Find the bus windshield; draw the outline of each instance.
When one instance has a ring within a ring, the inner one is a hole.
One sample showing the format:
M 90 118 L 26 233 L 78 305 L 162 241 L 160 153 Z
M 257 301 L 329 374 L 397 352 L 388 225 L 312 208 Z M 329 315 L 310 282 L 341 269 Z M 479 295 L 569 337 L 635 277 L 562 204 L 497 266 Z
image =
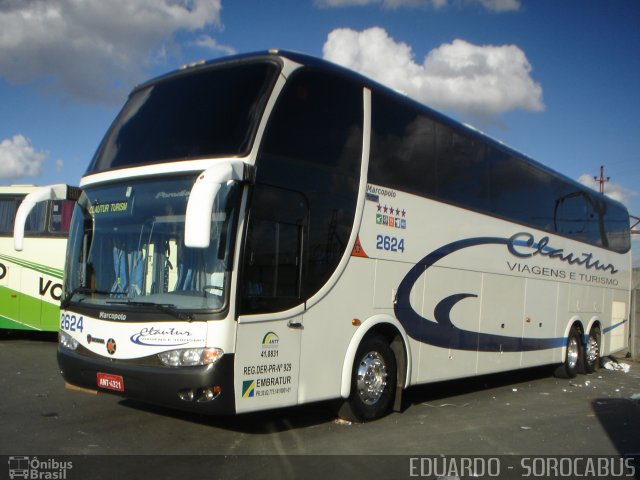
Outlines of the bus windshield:
M 65 304 L 80 302 L 84 305 L 115 306 L 140 305 L 163 306 L 171 310 L 221 310 L 226 304 L 228 296 L 227 287 L 239 197 L 237 184 L 231 182 L 222 186 L 213 208 L 210 246 L 205 249 L 184 247 L 184 227 L 186 206 L 194 178 L 190 177 L 140 180 L 86 189 L 75 208 L 69 239 L 65 284 Z
M 255 62 L 236 62 L 198 69 L 182 71 L 141 87 L 133 92 L 101 144 L 88 169 L 87 175 L 113 169 L 170 161 L 182 161 L 203 158 L 241 156 L 247 153 L 251 147 L 260 118 L 272 87 L 277 77 L 278 67 L 273 61 Z

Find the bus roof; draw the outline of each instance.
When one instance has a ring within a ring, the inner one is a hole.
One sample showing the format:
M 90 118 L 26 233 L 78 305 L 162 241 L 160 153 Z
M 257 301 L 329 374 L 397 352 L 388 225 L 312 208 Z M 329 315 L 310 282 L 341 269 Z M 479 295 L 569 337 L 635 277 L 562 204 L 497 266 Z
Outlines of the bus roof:
M 31 184 L 14 184 L 12 185 L 8 185 L 0 186 L 0 194 L 16 194 L 29 193 L 38 188 L 38 186 Z
M 197 61 L 161 76 L 157 77 L 135 87 L 133 91 L 177 75 L 186 74 L 214 66 L 237 62 L 254 61 L 274 61 L 281 64 L 284 58 L 306 67 L 315 68 L 326 71 L 332 71 L 341 76 L 352 80 L 373 91 L 380 92 L 393 97 L 398 101 L 412 105 L 416 109 L 425 113 L 439 122 L 446 124 L 467 135 L 478 139 L 519 158 L 553 175 L 573 184 L 580 189 L 588 189 L 592 195 L 599 197 L 609 203 L 616 203 L 626 209 L 622 203 L 595 190 L 553 169 L 497 139 L 490 136 L 473 126 L 459 121 L 420 102 L 394 89 L 380 83 L 364 75 L 332 62 L 300 52 L 279 49 L 273 49 L 246 53 L 223 57 L 206 61 Z

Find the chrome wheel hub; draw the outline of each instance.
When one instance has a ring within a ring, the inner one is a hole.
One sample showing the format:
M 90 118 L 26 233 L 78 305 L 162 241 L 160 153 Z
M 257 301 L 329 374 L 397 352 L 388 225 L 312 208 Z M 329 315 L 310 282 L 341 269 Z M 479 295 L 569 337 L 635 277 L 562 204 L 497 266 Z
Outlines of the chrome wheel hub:
M 357 383 L 356 385 L 359 397 L 364 404 L 371 405 L 376 404 L 382 395 L 387 384 L 387 368 L 383 358 L 378 352 L 372 351 L 365 355 L 361 360 L 358 366 L 357 375 Z
M 599 353 L 598 343 L 596 338 L 590 335 L 588 341 L 586 348 L 586 358 L 588 363 L 591 364 L 595 363 L 598 359 Z
M 575 337 L 571 337 L 568 344 L 567 351 L 567 361 L 569 368 L 574 369 L 577 365 L 579 354 L 579 348 L 578 341 Z

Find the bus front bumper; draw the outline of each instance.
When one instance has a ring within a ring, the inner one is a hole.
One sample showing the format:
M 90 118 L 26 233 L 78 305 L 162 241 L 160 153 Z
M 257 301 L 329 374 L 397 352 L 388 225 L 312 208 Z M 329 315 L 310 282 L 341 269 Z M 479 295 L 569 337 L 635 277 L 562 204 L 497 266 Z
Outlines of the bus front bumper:
M 110 393 L 145 402 L 200 414 L 222 415 L 235 413 L 235 401 L 233 381 L 234 354 L 225 354 L 212 365 L 189 367 L 168 367 L 116 362 L 85 356 L 60 346 L 56 357 L 64 380 L 71 385 L 105 393 Z

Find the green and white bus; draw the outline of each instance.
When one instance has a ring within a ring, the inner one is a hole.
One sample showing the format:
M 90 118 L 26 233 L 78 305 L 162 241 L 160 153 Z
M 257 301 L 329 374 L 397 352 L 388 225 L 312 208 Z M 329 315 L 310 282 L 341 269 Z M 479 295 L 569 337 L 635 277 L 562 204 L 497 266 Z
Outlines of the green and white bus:
M 598 368 L 599 357 L 624 349 L 628 343 L 631 268 L 629 218 L 625 207 L 477 132 L 364 77 L 324 61 L 294 53 L 271 51 L 217 60 L 177 71 L 137 87 L 105 136 L 80 183 L 80 189 L 59 185 L 38 192 L 39 198 L 68 198 L 76 201 L 70 232 L 60 324 L 59 366 L 67 383 L 195 412 L 233 414 L 335 399 L 341 401 L 340 415 L 357 420 L 375 419 L 401 404 L 401 393 L 412 385 L 555 363 L 560 374 L 568 377 Z M 16 243 L 22 240 L 17 222 Z
M 38 187 L 31 185 L 0 186 L 0 329 L 55 331 L 59 330 L 59 305 L 62 294 L 63 271 L 68 233 L 74 202 L 67 200 L 49 201 L 37 204 L 26 219 L 24 247 L 20 253 L 14 250 L 13 234 L 15 217 L 19 206 L 26 195 L 35 191 Z

